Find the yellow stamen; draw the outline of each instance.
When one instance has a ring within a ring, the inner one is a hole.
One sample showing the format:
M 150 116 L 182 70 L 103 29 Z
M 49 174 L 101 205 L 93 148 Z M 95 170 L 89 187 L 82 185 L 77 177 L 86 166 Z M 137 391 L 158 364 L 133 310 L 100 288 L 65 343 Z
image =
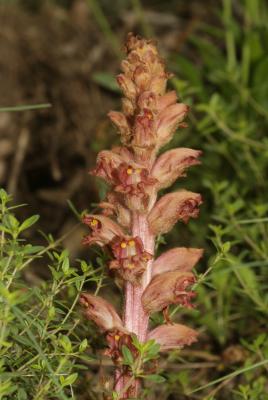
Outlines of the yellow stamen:
M 115 341 L 119 341 L 120 337 L 119 335 L 115 335 L 114 337 Z
M 127 244 L 124 242 L 122 242 L 120 246 L 122 247 L 120 248 L 126 248 Z
M 136 169 L 136 173 L 139 174 L 141 173 L 141 169 Z
M 96 226 L 98 224 L 98 220 L 97 219 L 93 219 L 90 224 L 92 226 Z
M 126 266 L 130 269 L 136 268 L 135 267 L 135 265 L 133 264 L 129 264 Z
M 131 175 L 133 171 L 133 169 L 132 168 L 128 168 L 127 171 L 126 171 L 128 175 Z
M 135 241 L 134 240 L 130 240 L 128 243 L 129 246 L 134 247 L 135 245 Z

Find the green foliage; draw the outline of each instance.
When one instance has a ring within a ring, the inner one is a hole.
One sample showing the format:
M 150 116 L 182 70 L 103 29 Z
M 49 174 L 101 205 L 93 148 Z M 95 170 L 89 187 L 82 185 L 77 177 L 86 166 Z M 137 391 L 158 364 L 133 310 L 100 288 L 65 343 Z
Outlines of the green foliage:
M 78 371 L 86 369 L 85 363 L 92 359 L 84 353 L 88 345 L 87 339 L 82 340 L 83 331 L 77 329 L 81 318 L 74 312 L 80 291 L 86 282 L 99 282 L 92 267 L 83 261 L 80 268 L 71 266 L 67 251 L 59 249 L 52 239 L 47 247 L 33 246 L 25 241 L 21 235 L 24 231 L 37 222 L 39 216 L 33 216 L 20 223 L 12 212 L 14 208 L 10 204 L 11 199 L 2 188 L 0 194 L 0 306 L 0 398 L 16 400 L 54 398 L 63 399 L 74 398 L 74 389 L 78 376 Z M 31 276 L 25 274 L 26 267 L 34 264 L 46 255 L 52 279 L 38 282 L 31 282 Z
M 190 229 L 185 229 L 186 243 L 191 239 L 192 244 L 206 248 L 206 258 L 207 264 L 200 276 L 201 285 L 197 287 L 198 292 L 197 309 L 192 315 L 196 322 L 222 350 L 234 343 L 246 345 L 244 340 L 250 343 L 255 343 L 256 335 L 265 330 L 268 310 L 267 273 L 268 247 L 267 243 L 268 201 L 267 195 L 268 149 L 267 74 L 268 70 L 267 57 L 268 18 L 267 5 L 263 0 L 236 2 L 237 9 L 231 0 L 224 0 L 222 12 L 216 18 L 218 27 L 205 25 L 201 26 L 198 33 L 191 36 L 190 41 L 196 62 L 174 54 L 171 58 L 172 69 L 179 75 L 180 79 L 173 78 L 172 84 L 186 103 L 195 102 L 191 116 L 190 129 L 175 137 L 175 141 L 178 146 L 201 148 L 204 153 L 202 166 L 189 174 L 191 189 L 203 192 L 205 199 L 201 212 L 201 218 L 190 225 Z M 241 372 L 240 383 L 233 391 L 223 388 L 222 393 L 228 393 L 229 399 L 267 399 L 264 393 L 265 367 L 258 364 L 267 361 L 267 342 L 262 353 L 256 352 L 250 356 L 244 356 L 240 361 L 242 369 L 254 365 L 252 374 Z M 213 377 L 217 378 L 215 371 L 206 379 L 216 385 L 233 378 L 228 375 L 229 369 L 222 380 L 213 381 Z M 204 390 L 208 386 L 203 386 L 203 393 L 213 392 Z M 203 239 L 210 237 L 210 243 Z M 183 228 L 179 227 L 181 236 Z

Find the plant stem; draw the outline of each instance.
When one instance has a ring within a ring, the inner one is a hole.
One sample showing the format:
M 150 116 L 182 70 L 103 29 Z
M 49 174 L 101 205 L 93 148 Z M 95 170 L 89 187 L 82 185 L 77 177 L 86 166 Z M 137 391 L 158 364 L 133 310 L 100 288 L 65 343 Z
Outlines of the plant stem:
M 151 280 L 152 270 L 152 264 L 153 260 L 149 260 L 147 267 L 142 279 L 141 286 L 136 286 L 129 282 L 126 282 L 125 289 L 124 321 L 124 324 L 127 330 L 137 335 L 140 342 L 145 342 L 147 336 L 149 317 L 144 311 L 141 300 L 142 294 L 145 288 Z M 136 212 L 133 212 L 132 219 L 132 233 L 133 237 L 137 236 L 143 241 L 144 250 L 153 255 L 155 243 L 154 236 L 149 231 L 147 219 L 147 215 Z M 121 369 L 116 371 L 116 384 L 115 388 L 118 393 L 122 392 L 123 387 L 127 385 L 130 378 L 129 376 L 124 376 Z M 137 397 L 140 385 L 139 381 L 137 379 L 132 386 L 131 397 Z M 129 394 L 125 393 L 123 398 L 127 398 Z

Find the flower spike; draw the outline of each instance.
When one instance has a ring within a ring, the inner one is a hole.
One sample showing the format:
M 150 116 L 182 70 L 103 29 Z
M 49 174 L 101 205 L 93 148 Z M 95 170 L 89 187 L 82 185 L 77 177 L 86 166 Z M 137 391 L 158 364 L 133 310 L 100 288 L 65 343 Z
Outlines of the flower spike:
M 177 129 L 186 127 L 185 119 L 190 107 L 182 102 L 177 102 L 176 91 L 166 91 L 167 81 L 170 76 L 154 42 L 129 34 L 125 46 L 126 56 L 121 65 L 121 72 L 117 77 L 117 81 L 122 91 L 122 111 L 109 111 L 108 116 L 120 134 L 121 145 L 110 150 L 102 150 L 97 157 L 96 167 L 91 173 L 105 180 L 110 188 L 105 200 L 99 203 L 100 214 L 84 216 L 83 221 L 90 229 L 90 234 L 83 239 L 84 244 L 96 244 L 108 247 L 111 258 L 107 266 L 124 290 L 124 298 L 123 321 L 118 315 L 112 305 L 101 297 L 83 293 L 80 298 L 80 303 L 87 318 L 94 321 L 106 335 L 107 347 L 105 354 L 111 358 L 116 367 L 114 389 L 119 400 L 130 398 L 139 398 L 140 380 L 132 375 L 132 368 L 124 362 L 126 354 L 135 363 L 139 354 L 134 339 L 142 342 L 153 339 L 160 345 L 160 351 L 179 349 L 196 341 L 197 332 L 181 324 L 171 324 L 167 314 L 169 304 L 178 304 L 184 307 L 193 307 L 190 300 L 196 295 L 191 288 L 196 281 L 192 270 L 203 254 L 202 249 L 178 247 L 167 251 L 154 260 L 156 235 L 167 233 L 177 221 L 188 222 L 189 218 L 197 218 L 202 200 L 200 194 L 184 190 L 166 194 L 158 199 L 158 192 L 172 185 L 178 178 L 185 177 L 188 168 L 199 164 L 200 151 L 188 148 L 180 148 L 167 151 L 158 156 L 160 148 L 170 142 Z M 149 318 L 151 314 L 162 310 L 167 323 L 157 327 L 148 333 Z

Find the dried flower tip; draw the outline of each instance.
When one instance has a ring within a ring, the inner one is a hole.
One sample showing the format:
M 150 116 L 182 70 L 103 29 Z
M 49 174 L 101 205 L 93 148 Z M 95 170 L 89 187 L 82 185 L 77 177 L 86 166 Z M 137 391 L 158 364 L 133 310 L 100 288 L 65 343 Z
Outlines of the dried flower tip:
M 101 297 L 92 295 L 87 293 L 82 293 L 79 299 L 80 305 L 83 307 L 86 318 L 93 321 L 98 325 L 101 330 L 105 331 L 118 330 L 124 332 L 126 332 L 121 319 L 118 315 L 113 306 Z
M 168 232 L 178 220 L 182 220 L 183 222 L 187 223 L 190 217 L 195 218 L 198 216 L 199 211 L 198 207 L 202 202 L 200 194 L 195 193 L 184 190 L 174 192 L 163 196 L 156 204 L 150 213 L 148 219 L 150 230 L 154 235 L 162 234 Z
M 177 247 L 179 248 L 174 248 L 165 252 L 158 257 L 154 262 L 152 268 L 152 274 L 154 278 L 154 276 L 162 273 L 176 270 L 182 272 L 188 272 L 192 270 L 192 269 L 202 256 L 203 254 L 203 249 L 193 248 Z
M 193 306 L 190 301 L 195 296 L 195 292 L 188 291 L 188 288 L 194 284 L 196 280 L 194 275 L 190 272 L 171 271 L 155 276 L 146 288 L 142 296 L 142 300 L 143 306 L 145 311 L 150 314 L 155 312 L 160 311 L 172 304 L 179 304 L 183 306 L 188 308 L 192 308 Z
M 182 349 L 186 345 L 190 345 L 197 341 L 198 332 L 183 325 L 179 324 L 174 324 L 172 325 L 163 325 L 159 326 L 150 332 L 149 333 L 147 339 L 149 340 L 153 339 L 161 346 L 159 351 L 165 351 L 173 349 Z

